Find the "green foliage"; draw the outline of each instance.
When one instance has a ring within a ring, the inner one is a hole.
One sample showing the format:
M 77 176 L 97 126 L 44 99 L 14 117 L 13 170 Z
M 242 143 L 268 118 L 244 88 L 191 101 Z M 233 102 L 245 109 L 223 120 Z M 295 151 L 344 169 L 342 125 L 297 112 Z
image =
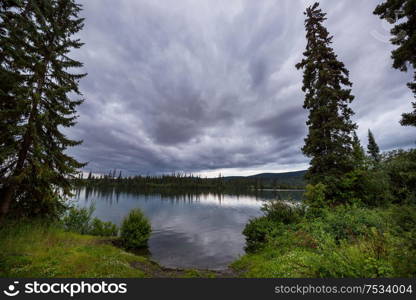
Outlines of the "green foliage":
M 91 223 L 90 228 L 88 234 L 96 236 L 117 236 L 118 232 L 118 229 L 116 225 L 111 222 L 104 222 L 97 218 L 94 218 Z
M 333 277 L 414 277 L 416 270 L 416 247 L 415 243 L 416 221 L 416 208 L 412 206 L 395 206 L 387 208 L 369 208 L 349 206 L 337 206 L 339 207 L 322 209 L 319 216 L 307 216 L 296 223 L 286 225 L 280 222 L 272 222 L 265 217 L 261 220 L 251 222 L 246 226 L 250 227 L 244 234 L 261 232 L 263 239 L 257 239 L 256 250 L 249 253 L 233 264 L 233 268 L 238 269 L 246 277 L 320 277 L 324 278 Z
M 392 44 L 398 47 L 392 51 L 393 67 L 401 71 L 406 72 L 412 67 L 414 71 L 414 75 L 413 82 L 409 82 L 407 85 L 413 92 L 416 98 L 416 57 L 414 54 L 416 47 L 416 27 L 413 25 L 416 24 L 416 0 L 387 0 L 377 6 L 373 13 L 392 24 L 395 24 L 391 31 L 393 37 L 391 40 Z M 403 114 L 401 122 L 402 126 L 416 126 L 416 102 L 412 102 L 413 110 L 412 112 Z
M 315 185 L 308 184 L 306 187 L 305 198 L 305 203 L 308 207 L 308 214 L 314 214 L 318 213 L 319 215 L 319 211 L 327 206 L 326 196 L 327 186 L 321 183 L 319 183 Z
M 286 203 L 278 200 L 269 201 L 264 204 L 261 209 L 265 214 L 268 219 L 275 222 L 280 222 L 284 224 L 289 224 L 298 222 L 304 217 L 305 211 L 302 206 L 296 205 L 300 203 L 289 203 L 291 202 Z
M 9 216 L 17 219 L 24 218 L 36 218 L 41 216 L 51 221 L 56 221 L 63 215 L 68 208 L 66 200 L 55 192 L 44 194 L 42 190 L 45 186 L 40 180 L 36 183 L 32 181 L 29 185 L 29 183 L 23 188 L 26 192 L 20 195 L 11 205 Z
M 389 213 L 389 217 L 394 225 L 393 229 L 397 236 L 400 236 L 396 240 L 397 249 L 401 249 L 394 252 L 392 256 L 394 260 L 397 272 L 398 272 L 398 277 L 405 277 L 412 273 L 412 277 L 416 277 L 416 205 L 402 205 L 393 207 Z
M 370 169 L 366 168 L 358 168 L 339 177 L 328 177 L 324 180 L 326 184 L 320 183 L 306 186 L 305 203 L 310 207 L 309 214 L 319 213 L 320 209 L 330 206 L 335 206 L 340 204 L 360 206 L 363 205 L 376 207 L 386 205 L 393 202 L 394 198 L 392 194 L 392 183 L 389 176 L 383 169 L 378 167 Z
M 295 224 L 301 221 L 305 215 L 305 209 L 301 206 L 295 206 L 295 204 L 286 203 L 281 201 L 272 201 L 264 203 L 262 210 L 265 214 L 264 216 L 250 220 L 244 229 L 243 233 L 246 237 L 246 251 L 253 252 L 260 250 L 272 236 L 281 235 L 281 233 L 276 234 L 276 231 L 280 230 L 279 224 L 286 225 Z
M 117 226 L 111 222 L 106 222 L 102 221 L 97 218 L 91 218 L 94 211 L 94 206 L 90 206 L 89 208 L 84 208 L 70 207 L 66 213 L 61 220 L 64 230 L 74 232 L 81 234 L 86 234 L 98 236 L 117 236 L 118 232 Z
M 379 168 L 376 168 L 368 170 L 360 170 L 356 171 L 359 175 L 357 179 L 357 185 L 353 186 L 353 188 L 357 198 L 361 200 L 365 205 L 375 207 L 381 206 L 385 206 L 393 202 L 394 199 L 391 191 L 392 187 L 392 184 L 388 175 L 383 169 Z
M 108 238 L 94 237 L 87 235 L 82 235 L 72 232 L 64 231 L 61 226 L 54 225 L 32 220 L 28 223 L 20 222 L 3 224 L 0 228 L 0 277 L 31 277 L 100 278 L 149 277 L 148 271 L 153 264 L 144 257 L 133 255 L 115 247 L 108 242 Z M 135 264 L 140 264 L 144 268 L 135 268 Z
M 391 210 L 391 214 L 390 216 L 396 226 L 398 226 L 398 230 L 401 232 L 412 232 L 416 227 L 416 206 L 414 205 L 410 205 L 406 206 L 396 206 L 392 209 Z M 416 231 L 412 233 L 414 233 L 416 238 Z
M 353 149 L 353 158 L 355 167 L 360 169 L 365 167 L 366 163 L 366 157 L 365 152 L 357 135 L 355 131 L 353 133 L 353 145 L 352 143 Z
M 319 3 L 307 8 L 305 13 L 306 17 L 305 23 L 307 44 L 302 61 L 295 68 L 304 70 L 302 90 L 306 93 L 303 107 L 309 110 L 309 116 L 307 121 L 308 133 L 302 150 L 305 155 L 311 158 L 310 167 L 307 174 L 307 179 L 314 184 L 321 182 L 326 184 L 325 179 L 329 176 L 339 177 L 353 169 L 354 164 L 351 158 L 353 153 L 353 141 L 351 136 L 357 126 L 351 120 L 353 112 L 349 105 L 355 97 L 350 93 L 352 84 L 349 79 L 349 73 L 344 64 L 338 60 L 334 51 L 330 46 L 333 38 L 323 24 L 326 19 L 326 15 L 319 7 Z
M 389 152 L 385 156 L 383 166 L 383 170 L 388 175 L 391 187 L 391 191 L 394 198 L 394 203 L 404 203 L 402 204 L 411 203 L 416 204 L 416 148 L 408 151 L 401 150 Z
M 370 129 L 369 131 L 368 129 L 368 144 L 367 149 L 368 147 L 368 153 L 374 162 L 377 164 L 379 163 L 381 159 L 380 154 L 380 150 L 376 142 L 373 134 Z
M 260 218 L 255 218 L 249 221 L 249 223 L 244 227 L 243 233 L 246 237 L 246 251 L 251 252 L 257 251 L 263 247 L 266 243 L 268 237 L 277 226 L 273 221 L 266 217 L 258 217 Z
M 382 231 L 386 229 L 386 221 L 380 213 L 379 211 L 362 208 L 356 208 L 349 206 L 339 206 L 331 210 L 326 210 L 324 214 L 318 219 L 310 223 L 308 223 L 304 229 L 309 232 L 314 233 L 318 236 L 320 231 L 324 230 L 328 234 L 329 234 L 334 241 L 339 241 L 343 240 L 354 241 L 360 236 L 365 236 L 369 231 L 372 228 Z M 318 232 L 314 232 L 316 224 L 318 224 L 317 228 Z
M 65 230 L 82 234 L 87 234 L 90 232 L 90 228 L 91 218 L 93 213 L 95 209 L 93 205 L 88 208 L 84 208 L 70 207 L 67 212 L 62 219 L 62 223 Z
M 341 203 L 356 205 L 380 206 L 389 204 L 392 200 L 390 190 L 390 182 L 387 174 L 378 168 L 370 169 L 358 169 L 358 168 L 342 176 L 334 188 L 331 196 L 334 199 L 339 199 Z
M 386 242 L 383 236 L 376 234 L 359 241 L 353 244 L 347 241 L 343 240 L 338 245 L 334 245 L 330 240 L 323 242 L 320 247 L 318 253 L 322 253 L 322 255 L 310 256 L 307 262 L 308 263 L 307 270 L 312 277 L 329 278 L 334 278 L 349 277 L 356 278 L 395 277 L 394 268 L 391 262 L 385 257 L 380 257 L 380 252 L 385 250 L 382 243 Z
M 61 131 L 65 128 L 75 126 L 76 108 L 83 100 L 73 100 L 73 95 L 81 95 L 77 84 L 85 74 L 72 73 L 83 64 L 70 58 L 68 54 L 72 49 L 80 48 L 83 44 L 74 35 L 82 29 L 84 20 L 78 16 L 82 7 L 73 0 L 44 1 L 34 0 L 11 1 L 0 5 L 0 39 L 1 57 L 0 78 L 5 81 L 5 88 L 0 90 L 0 129 L 5 130 L 4 136 L 10 144 L 0 147 L 0 176 L 2 185 L 0 201 L 0 218 L 7 214 L 10 208 L 15 209 L 30 208 L 31 212 L 46 217 L 58 217 L 59 210 L 53 202 L 71 194 L 72 187 L 70 180 L 83 165 L 67 154 L 67 149 L 82 143 L 70 139 Z M 5 101 L 11 103 L 6 106 Z
M 151 230 L 151 226 L 149 221 L 144 215 L 140 209 L 133 209 L 123 221 L 121 227 L 120 231 L 121 235 L 121 239 L 124 246 L 129 249 L 135 249 L 147 246 L 147 242 L 150 236 Z

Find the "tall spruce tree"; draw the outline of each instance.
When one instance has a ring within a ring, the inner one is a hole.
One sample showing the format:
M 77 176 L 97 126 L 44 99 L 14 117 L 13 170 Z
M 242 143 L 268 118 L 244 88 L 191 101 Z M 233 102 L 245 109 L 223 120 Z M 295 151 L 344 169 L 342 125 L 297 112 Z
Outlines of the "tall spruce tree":
M 7 125 L 0 124 L 6 128 L 5 134 L 12 142 L 3 140 L 3 131 L 1 143 L 1 181 L 3 185 L 0 194 L 0 218 L 5 216 L 12 205 L 24 210 L 30 214 L 54 214 L 61 204 L 59 195 L 68 195 L 72 191 L 69 179 L 74 177 L 77 173 L 76 169 L 84 166 L 65 153 L 66 148 L 79 145 L 80 141 L 72 141 L 62 132 L 62 128 L 74 126 L 76 118 L 76 108 L 83 100 L 73 100 L 67 95 L 72 94 L 81 95 L 77 83 L 85 74 L 73 74 L 73 68 L 81 67 L 82 63 L 72 59 L 68 56 L 71 49 L 81 47 L 82 43 L 78 40 L 70 37 L 83 28 L 83 19 L 78 16 L 82 7 L 73 0 L 10 0 L 1 2 L 1 12 L 0 44 L 2 48 L 1 75 L 9 84 L 1 89 L 1 112 L 2 120 L 6 120 Z M 11 104 L 11 108 L 5 106 L 5 100 Z
M 388 0 L 377 6 L 374 12 L 376 15 L 392 24 L 396 24 L 391 31 L 393 37 L 391 40 L 392 44 L 398 47 L 392 51 L 393 67 L 407 73 L 409 67 L 413 67 L 414 75 L 413 82 L 409 82 L 407 85 L 413 92 L 416 99 L 416 0 Z M 404 126 L 416 126 L 416 102 L 412 102 L 413 111 L 409 113 L 403 113 L 401 123 Z
M 19 73 L 19 60 L 14 60 L 10 53 L 15 57 L 22 54 L 20 48 L 14 49 L 13 45 L 17 41 L 7 38 L 8 31 L 7 28 L 10 11 L 17 8 L 17 4 L 13 1 L 0 2 L 0 167 L 0 181 L 6 176 L 8 170 L 6 166 L 11 163 L 17 151 L 17 144 L 14 137 L 19 134 L 19 132 L 17 124 L 21 121 L 22 111 L 24 104 L 22 97 L 15 97 L 20 93 L 24 75 Z
M 349 73 L 342 62 L 338 60 L 334 51 L 330 46 L 333 38 L 323 25 L 327 15 L 318 8 L 320 4 L 316 3 L 312 6 L 307 8 L 305 13 L 306 17 L 305 23 L 307 44 L 302 61 L 296 65 L 296 69 L 304 69 L 303 85 L 302 89 L 306 94 L 303 107 L 309 111 L 309 117 L 307 123 L 309 131 L 302 150 L 305 155 L 312 158 L 306 178 L 312 183 L 325 182 L 328 177 L 337 178 L 354 169 L 352 139 L 351 135 L 357 127 L 351 120 L 353 112 L 349 105 L 354 99 L 350 88 L 352 84 L 349 80 Z
M 367 151 L 371 158 L 372 158 L 374 162 L 379 163 L 381 159 L 380 151 L 379 147 L 376 142 L 373 134 L 369 128 L 368 133 L 368 142 Z

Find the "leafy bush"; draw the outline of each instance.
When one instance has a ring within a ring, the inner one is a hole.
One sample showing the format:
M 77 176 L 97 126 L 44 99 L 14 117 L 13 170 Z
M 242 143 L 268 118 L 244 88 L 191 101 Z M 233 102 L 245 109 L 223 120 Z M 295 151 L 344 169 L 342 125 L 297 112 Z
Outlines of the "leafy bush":
M 308 206 L 307 211 L 308 215 L 318 215 L 320 214 L 322 209 L 326 207 L 328 204 L 326 198 L 326 194 L 327 186 L 321 183 L 319 183 L 315 185 L 308 184 L 306 187 L 305 198 L 305 204 Z
M 349 242 L 345 240 L 338 244 L 334 243 L 331 239 L 321 242 L 320 246 L 317 252 L 318 255 L 310 256 L 307 261 L 305 266 L 311 277 L 328 278 L 339 278 L 344 277 L 363 278 L 390 277 L 394 277 L 394 268 L 386 253 L 389 244 L 385 237 L 376 232 L 371 234 L 368 238 L 361 238 L 354 243 Z
M 374 228 L 378 231 L 385 232 L 389 227 L 384 215 L 379 211 L 374 209 L 360 208 L 349 206 L 339 206 L 335 208 L 324 210 L 323 211 L 320 217 L 309 218 L 306 222 L 299 223 L 297 227 L 309 233 L 321 242 L 330 239 L 339 244 L 341 241 L 346 240 L 350 242 L 355 242 L 359 237 L 367 236 L 372 228 Z
M 383 167 L 384 171 L 388 174 L 391 184 L 391 188 L 395 201 L 393 202 L 400 204 L 416 204 L 416 148 L 408 151 L 400 150 L 387 153 L 384 158 Z
M 321 220 L 327 233 L 329 233 L 336 241 L 345 240 L 353 241 L 360 236 L 365 236 L 373 227 L 379 231 L 384 231 L 386 228 L 386 222 L 377 210 L 373 210 L 361 208 L 356 208 L 349 206 L 340 206 L 324 215 Z
M 388 205 L 392 200 L 390 189 L 390 181 L 388 175 L 377 165 L 376 167 L 365 169 L 356 169 L 348 173 L 341 177 L 338 183 L 338 187 L 334 196 L 338 203 L 353 205 L 360 205 L 364 204 L 368 206 L 372 206 L 374 207 Z
M 406 204 L 416 203 L 416 149 L 407 151 L 401 150 L 392 151 L 384 155 L 381 161 L 376 164 L 365 164 L 358 167 L 350 172 L 337 177 L 333 176 L 327 176 L 322 179 L 322 183 L 326 186 L 324 193 L 326 203 L 332 205 L 337 204 L 362 205 L 362 204 L 373 207 L 386 206 L 391 203 Z M 310 196 L 316 200 L 317 195 L 311 194 Z
M 295 206 L 295 204 L 286 203 L 282 201 L 278 201 L 270 201 L 265 203 L 261 209 L 265 214 L 267 218 L 275 222 L 280 222 L 284 224 L 288 224 L 295 223 L 299 222 L 303 217 L 305 213 L 303 207 L 299 206 Z
M 249 223 L 244 227 L 243 233 L 246 237 L 246 251 L 251 252 L 257 251 L 262 248 L 267 241 L 268 237 L 276 227 L 276 223 L 268 218 L 263 216 L 264 217 L 255 218 L 249 221 Z
M 92 215 L 94 211 L 94 206 L 90 206 L 89 208 L 84 208 L 70 207 L 62 219 L 61 222 L 65 230 L 82 234 L 86 234 L 100 236 L 117 236 L 118 230 L 117 226 L 110 222 L 106 222 L 102 221 L 97 218 L 92 219 Z
M 391 220 L 393 220 L 394 224 L 397 225 L 401 232 L 410 232 L 415 231 L 416 227 L 416 206 L 414 205 L 411 206 L 409 205 L 405 206 L 395 206 L 391 208 L 390 213 Z
M 82 234 L 88 234 L 90 231 L 90 224 L 92 215 L 95 209 L 93 205 L 88 208 L 84 208 L 70 207 L 67 212 L 62 219 L 63 226 L 66 231 L 70 231 Z
M 97 236 L 117 236 L 118 232 L 118 229 L 116 225 L 111 222 L 104 222 L 97 218 L 94 218 L 91 223 L 89 234 Z
M 416 205 L 402 206 L 393 207 L 391 210 L 389 216 L 395 226 L 394 231 L 395 236 L 402 237 L 397 240 L 397 248 L 401 250 L 394 253 L 396 268 L 399 276 L 408 276 L 409 273 L 411 276 L 416 277 Z
M 388 205 L 394 200 L 391 191 L 391 183 L 388 174 L 379 166 L 371 168 L 358 168 L 339 177 L 325 177 L 325 182 L 314 185 L 307 185 L 305 195 L 307 204 L 311 209 L 310 214 L 314 214 L 319 213 L 322 208 L 330 206 L 345 205 L 363 206 L 363 205 L 375 207 L 384 206 Z
M 141 211 L 140 209 L 133 209 L 123 221 L 120 232 L 121 232 L 121 240 L 125 248 L 135 249 L 138 248 L 145 247 L 150 236 L 151 230 L 151 226 L 148 220 Z

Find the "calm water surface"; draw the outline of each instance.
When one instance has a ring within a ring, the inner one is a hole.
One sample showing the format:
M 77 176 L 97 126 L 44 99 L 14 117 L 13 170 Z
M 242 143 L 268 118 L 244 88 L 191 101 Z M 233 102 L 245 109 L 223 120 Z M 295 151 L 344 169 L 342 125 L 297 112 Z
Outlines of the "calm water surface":
M 75 199 L 80 207 L 87 207 L 94 203 L 95 207 L 94 216 L 106 221 L 110 221 L 119 225 L 131 209 L 140 208 L 149 219 L 153 229 L 149 242 L 149 249 L 153 260 L 166 267 L 177 268 L 193 268 L 218 270 L 225 269 L 233 261 L 244 254 L 245 239 L 242 232 L 249 219 L 263 215 L 260 209 L 265 201 L 278 198 L 287 199 L 289 195 L 293 200 L 300 200 L 302 192 L 275 192 L 269 191 L 254 195 L 245 195 L 193 194 L 174 196 L 164 196 L 157 194 L 148 195 L 126 192 L 110 189 L 101 190 L 97 189 L 92 190 L 82 189 L 77 191 Z

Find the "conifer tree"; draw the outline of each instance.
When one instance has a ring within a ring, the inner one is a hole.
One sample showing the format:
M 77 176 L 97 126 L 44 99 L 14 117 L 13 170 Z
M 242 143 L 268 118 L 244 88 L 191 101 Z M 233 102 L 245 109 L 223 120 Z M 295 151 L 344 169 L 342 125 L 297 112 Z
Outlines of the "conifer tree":
M 296 65 L 296 69 L 304 69 L 303 84 L 303 90 L 306 94 L 303 108 L 309 110 L 309 116 L 307 123 L 309 131 L 302 150 L 305 155 L 312 158 L 306 178 L 312 183 L 325 182 L 326 177 L 338 178 L 355 168 L 352 157 L 352 134 L 357 127 L 351 120 L 353 112 L 349 105 L 354 99 L 350 88 L 352 84 L 349 80 L 349 73 L 342 62 L 338 60 L 336 55 L 331 47 L 332 37 L 322 23 L 326 20 L 326 16 L 316 2 L 313 6 L 307 8 L 305 25 L 306 31 L 307 44 L 302 61 Z
M 416 97 L 416 0 L 387 0 L 376 7 L 374 14 L 378 15 L 381 19 L 385 19 L 392 24 L 396 24 L 391 31 L 393 37 L 391 40 L 392 44 L 398 47 L 392 51 L 393 67 L 407 73 L 409 67 L 413 67 L 414 76 L 413 81 L 407 84 L 414 94 L 415 99 Z M 401 123 L 404 126 L 416 126 L 416 101 L 412 103 L 413 111 L 409 113 L 403 113 Z
M 5 76 L 10 83 L 13 77 L 18 79 L 1 91 L 1 115 L 6 115 L 11 125 L 6 127 L 7 135 L 12 137 L 13 143 L 8 151 L 3 140 L 1 142 L 1 181 L 3 185 L 0 194 L 0 218 L 7 214 L 12 204 L 29 213 L 36 214 L 54 214 L 62 205 L 59 194 L 67 195 L 71 193 L 71 185 L 69 179 L 74 177 L 83 165 L 65 153 L 66 148 L 79 145 L 80 141 L 72 141 L 62 133 L 62 128 L 75 125 L 76 115 L 76 108 L 83 100 L 72 100 L 68 94 L 81 94 L 78 88 L 78 82 L 85 74 L 72 73 L 74 68 L 81 67 L 81 63 L 69 57 L 69 50 L 83 46 L 80 41 L 71 37 L 83 28 L 83 19 L 78 16 L 82 7 L 73 0 L 10 0 L 1 2 L 1 14 L 0 43 L 2 47 L 1 76 Z M 4 98 L 13 103 L 11 110 L 4 106 Z
M 353 133 L 353 155 L 356 167 L 363 167 L 363 166 L 365 162 L 365 152 L 357 135 L 355 131 Z
M 367 147 L 368 151 L 367 151 L 370 156 L 376 163 L 380 162 L 381 158 L 380 154 L 380 150 L 376 142 L 373 134 L 369 128 L 368 133 L 368 145 Z
M 19 93 L 24 77 L 18 72 L 19 68 L 19 62 L 13 59 L 19 55 L 22 55 L 22 50 L 13 46 L 16 40 L 7 38 L 8 32 L 7 28 L 11 25 L 8 23 L 16 20 L 10 16 L 12 10 L 17 8 L 17 3 L 10 1 L 0 2 L 0 91 L 0 179 L 0 183 L 4 184 L 4 178 L 8 171 L 8 166 L 12 163 L 13 158 L 17 152 L 17 144 L 14 137 L 19 134 L 18 125 L 21 118 L 24 101 L 21 97 L 14 96 Z M 16 31 L 16 36 L 19 34 Z

